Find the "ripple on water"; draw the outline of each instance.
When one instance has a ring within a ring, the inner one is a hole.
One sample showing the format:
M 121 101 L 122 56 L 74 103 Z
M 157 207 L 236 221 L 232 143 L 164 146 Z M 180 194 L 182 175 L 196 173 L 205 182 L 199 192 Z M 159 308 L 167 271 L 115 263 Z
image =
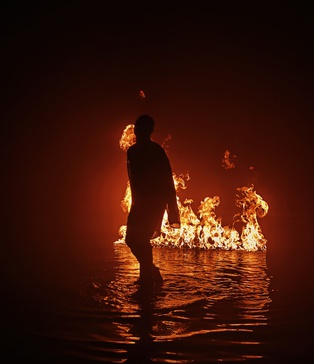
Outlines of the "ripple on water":
M 155 265 L 159 266 L 165 282 L 150 298 L 136 295 L 138 287 L 135 283 L 139 274 L 137 261 L 124 244 L 116 244 L 114 261 L 106 263 L 110 270 L 99 269 L 88 276 L 82 285 L 80 294 L 81 300 L 79 306 L 64 308 L 62 328 L 54 337 L 60 343 L 62 338 L 67 341 L 66 350 L 61 344 L 61 350 L 69 359 L 75 357 L 77 364 L 85 360 L 117 362 L 130 362 L 138 356 L 142 355 L 146 362 L 163 363 L 170 362 L 174 363 L 243 360 L 262 358 L 271 354 L 266 349 L 265 329 L 267 329 L 269 308 L 271 301 L 269 290 L 270 279 L 267 274 L 266 259 L 266 252 L 218 251 L 184 250 L 173 248 L 154 248 Z

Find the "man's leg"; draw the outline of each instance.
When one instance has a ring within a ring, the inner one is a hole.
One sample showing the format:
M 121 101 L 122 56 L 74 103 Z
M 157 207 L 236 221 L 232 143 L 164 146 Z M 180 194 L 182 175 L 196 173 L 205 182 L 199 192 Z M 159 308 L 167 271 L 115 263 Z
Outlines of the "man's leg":
M 163 280 L 158 268 L 153 263 L 153 256 L 152 247 L 150 240 L 155 228 L 154 219 L 150 219 L 151 223 L 146 224 L 143 226 L 139 226 L 141 221 L 147 216 L 147 210 L 136 209 L 134 205 L 128 217 L 127 230 L 125 241 L 138 261 L 140 266 L 140 283 L 144 285 L 150 286 L 154 283 L 161 284 Z
M 142 245 L 143 248 L 141 253 L 139 254 L 138 258 L 140 265 L 140 283 L 145 286 L 152 286 L 153 282 L 153 275 L 152 268 L 153 262 L 152 264 L 153 259 L 152 254 L 152 248 L 149 241 L 148 245 L 146 241 L 146 245 Z
M 152 270 L 153 280 L 155 284 L 160 285 L 163 283 L 163 279 L 161 274 L 159 268 L 153 264 L 152 265 Z
M 139 280 L 141 284 L 146 285 L 152 285 L 153 275 L 152 268 L 153 264 L 152 247 L 149 239 L 145 241 L 138 237 L 136 242 L 130 235 L 126 235 L 126 243 L 137 260 L 139 262 L 140 274 Z

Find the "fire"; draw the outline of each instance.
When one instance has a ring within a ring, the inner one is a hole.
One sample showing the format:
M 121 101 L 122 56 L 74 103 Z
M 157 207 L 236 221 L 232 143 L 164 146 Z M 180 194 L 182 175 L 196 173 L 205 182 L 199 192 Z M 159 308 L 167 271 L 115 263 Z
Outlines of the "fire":
M 221 163 L 223 168 L 227 169 L 231 169 L 235 168 L 235 163 L 230 160 L 230 154 L 229 150 L 226 150 L 225 152 Z M 234 158 L 236 158 L 236 156 L 231 156 Z
M 136 139 L 134 132 L 134 124 L 129 124 L 124 130 L 119 142 L 119 145 L 122 150 L 125 151 L 133 144 L 135 143 L 135 137 Z
M 196 213 L 192 208 L 193 199 L 186 199 L 182 202 L 178 196 L 179 190 L 187 188 L 187 183 L 190 178 L 189 174 L 184 174 L 177 175 L 173 172 L 173 177 L 177 194 L 177 201 L 180 213 L 181 223 L 180 229 L 174 229 L 169 226 L 166 210 L 165 212 L 162 224 L 161 234 L 158 238 L 152 239 L 152 245 L 160 247 L 165 246 L 170 247 L 235 250 L 258 251 L 265 251 L 267 242 L 257 219 L 267 216 L 269 206 L 255 190 L 253 185 L 237 188 L 235 205 L 239 211 L 234 215 L 232 224 L 227 226 L 223 226 L 221 218 L 216 215 L 215 210 L 220 205 L 220 200 L 219 196 L 207 197 L 201 202 Z M 135 142 L 134 129 L 134 125 L 130 124 L 125 129 L 119 142 L 120 148 L 125 151 Z M 131 205 L 131 193 L 129 181 L 128 181 L 124 197 L 120 204 L 124 212 L 129 212 Z M 223 159 L 225 168 L 235 168 L 235 164 L 230 162 L 230 152 L 226 151 Z M 126 231 L 126 226 L 122 225 L 119 230 L 119 238 L 115 243 L 124 243 Z
M 144 92 L 145 91 L 141 90 L 139 92 L 139 97 L 141 98 L 145 98 L 146 97 Z

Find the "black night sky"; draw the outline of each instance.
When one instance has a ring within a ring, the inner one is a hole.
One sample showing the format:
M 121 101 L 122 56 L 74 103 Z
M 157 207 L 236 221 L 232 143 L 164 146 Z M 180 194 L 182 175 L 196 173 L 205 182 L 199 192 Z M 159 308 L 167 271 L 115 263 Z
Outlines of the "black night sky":
M 249 166 L 254 166 L 256 191 L 270 204 L 270 211 L 264 222 L 286 215 L 309 220 L 312 215 L 312 200 L 313 47 L 313 12 L 307 4 L 236 2 L 232 5 L 209 3 L 205 7 L 155 3 L 109 5 L 105 2 L 73 2 L 64 4 L 20 5 L 9 2 L 5 7 L 2 78 L 3 95 L 2 120 L 2 158 L 3 268 L 9 282 L 34 281 L 44 273 L 52 282 L 65 272 L 75 275 L 84 262 L 112 253 L 112 244 L 118 237 L 118 229 L 127 219 L 120 207 L 126 185 L 125 153 L 119 148 L 119 140 L 126 125 L 133 123 L 141 113 L 150 113 L 156 121 L 155 140 L 161 143 L 171 134 L 168 151 L 175 174 L 189 173 L 191 178 L 182 196 L 194 199 L 195 207 L 207 196 L 220 195 L 222 203 L 218 212 L 228 221 L 234 202 L 233 189 L 247 183 Z M 236 170 L 223 171 L 221 160 L 226 149 L 236 156 Z M 139 98 L 139 90 L 145 91 L 146 99 Z

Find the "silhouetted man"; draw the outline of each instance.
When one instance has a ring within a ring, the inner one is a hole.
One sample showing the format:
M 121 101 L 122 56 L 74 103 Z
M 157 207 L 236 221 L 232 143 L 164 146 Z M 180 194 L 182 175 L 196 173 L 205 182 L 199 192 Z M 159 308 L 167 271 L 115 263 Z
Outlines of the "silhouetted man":
M 153 263 L 152 246 L 150 240 L 159 236 L 161 232 L 161 227 L 165 209 L 168 213 L 168 220 L 171 227 L 180 228 L 180 219 L 171 167 L 169 160 L 164 149 L 157 143 L 151 140 L 151 135 L 154 130 L 154 120 L 148 115 L 141 115 L 135 122 L 134 132 L 136 137 L 136 143 L 129 147 L 127 151 L 127 166 L 132 198 L 132 203 L 127 222 L 127 229 L 125 241 L 140 264 L 140 276 L 139 281 L 142 287 L 151 287 L 155 284 L 160 284 L 163 280 L 158 268 Z

